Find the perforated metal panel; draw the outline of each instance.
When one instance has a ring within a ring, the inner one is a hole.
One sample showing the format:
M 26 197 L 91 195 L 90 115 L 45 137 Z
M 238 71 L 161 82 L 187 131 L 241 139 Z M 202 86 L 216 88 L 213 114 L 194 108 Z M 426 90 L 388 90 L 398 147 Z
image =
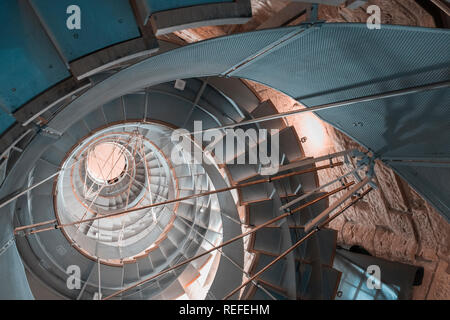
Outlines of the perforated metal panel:
M 450 167 L 440 166 L 430 166 L 417 164 L 415 165 L 403 165 L 390 163 L 391 167 L 419 193 L 427 200 L 433 204 L 441 212 L 448 222 L 450 222 Z
M 293 41 L 270 53 L 243 66 L 233 76 L 249 78 L 279 89 L 294 97 L 307 106 L 313 106 L 443 81 L 450 79 L 450 32 L 438 29 L 410 28 L 383 25 L 381 30 L 370 30 L 363 24 L 325 24 L 308 29 L 302 33 Z M 382 100 L 319 112 L 318 115 L 368 148 L 381 155 L 409 157 L 450 156 L 450 145 L 444 141 L 450 141 L 450 88 L 430 92 Z
M 158 55 L 124 70 L 112 76 L 100 83 L 80 97 L 59 113 L 51 122 L 51 126 L 57 130 L 65 131 L 67 119 L 81 118 L 99 105 L 104 104 L 126 93 L 141 89 L 141 88 L 180 79 L 219 75 L 233 66 L 262 50 L 280 38 L 291 32 L 291 28 L 278 29 L 254 32 L 243 34 L 239 34 L 229 37 L 223 37 L 201 42 L 174 50 Z M 72 110 L 77 110 L 75 115 Z
M 382 26 L 382 30 L 368 30 L 365 25 L 345 24 L 327 24 L 305 31 L 293 41 L 245 65 L 231 75 L 251 79 L 278 89 L 296 98 L 306 106 L 313 106 L 450 80 L 450 30 Z M 381 157 L 398 157 L 404 159 L 431 159 L 450 158 L 450 90 L 448 88 L 375 101 L 318 112 L 319 116 Z M 394 168 L 443 214 L 447 219 L 450 215 L 450 191 L 443 177 L 450 178 L 447 168 L 402 167 Z

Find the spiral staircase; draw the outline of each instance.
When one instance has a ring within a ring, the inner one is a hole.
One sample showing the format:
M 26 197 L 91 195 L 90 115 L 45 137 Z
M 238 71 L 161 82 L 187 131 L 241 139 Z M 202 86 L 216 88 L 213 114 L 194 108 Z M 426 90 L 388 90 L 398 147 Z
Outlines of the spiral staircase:
M 0 297 L 11 299 L 51 298 L 66 299 L 98 299 L 120 292 L 114 299 L 220 299 L 254 275 L 306 235 L 304 226 L 328 207 L 327 193 L 317 192 L 307 200 L 322 199 L 277 223 L 267 226 L 244 238 L 161 275 L 163 271 L 202 253 L 284 213 L 279 207 L 298 197 L 318 188 L 316 171 L 224 192 L 199 197 L 195 195 L 264 178 L 264 164 L 236 164 L 234 159 L 272 141 L 251 140 L 239 145 L 225 163 L 218 161 L 215 153 L 204 152 L 211 161 L 197 163 L 170 138 L 176 129 L 195 131 L 194 121 L 201 121 L 205 130 L 277 114 L 270 100 L 261 102 L 239 78 L 256 80 L 281 89 L 275 82 L 285 75 L 282 59 L 264 63 L 269 51 L 290 57 L 298 53 L 291 45 L 307 48 L 316 46 L 310 36 L 320 33 L 327 42 L 336 37 L 355 42 L 351 32 L 365 33 L 360 26 L 309 25 L 269 30 L 220 38 L 180 48 L 153 36 L 190 26 L 246 22 L 251 14 L 248 1 L 193 1 L 190 6 L 179 4 L 169 8 L 151 6 L 158 1 L 124 1 L 110 7 L 113 12 L 105 12 L 101 2 L 79 2 L 99 14 L 86 19 L 91 31 L 69 31 L 57 27 L 56 9 L 39 0 L 16 2 L 6 1 L 0 5 L 10 27 L 21 23 L 22 28 L 11 29 L 7 39 L 14 39 L 20 52 L 14 62 L 9 51 L 2 53 L 8 82 L 2 78 L 0 95 L 3 161 L 1 165 L 4 180 L 0 190 L 0 198 L 10 202 L 0 208 L 0 274 L 5 284 Z M 340 280 L 340 272 L 332 268 L 338 234 L 333 229 L 322 229 L 231 298 L 236 299 L 334 299 Z M 243 129 L 267 129 L 279 140 L 277 165 L 286 165 L 306 158 L 295 130 L 283 118 L 245 125 Z M 304 98 L 306 106 L 324 102 L 315 97 L 320 82 L 310 76 L 303 85 L 310 92 L 294 92 L 292 82 L 281 80 L 290 96 Z M 371 149 L 371 139 L 361 138 L 349 121 L 324 111 L 318 114 Z M 446 80 L 448 68 L 440 61 L 449 58 L 444 55 L 431 61 L 442 69 L 427 71 L 426 83 Z M 54 220 L 65 227 L 14 234 L 13 228 Z M 437 32 L 434 37 L 427 37 L 424 46 L 440 48 L 448 46 L 448 33 Z M 68 287 L 68 269 L 74 265 L 80 268 L 81 287 Z M 349 85 L 352 97 L 384 90 L 386 86 L 373 82 L 375 87 L 359 91 Z M 349 96 L 340 91 L 334 96 L 333 87 L 328 85 L 325 102 L 341 100 Z M 406 73 L 407 81 L 395 81 L 384 75 L 394 88 L 407 87 L 417 79 Z M 13 64 L 31 65 L 24 82 Z M 192 21 L 178 20 L 182 12 L 204 13 L 203 20 L 193 14 Z M 402 29 L 387 30 L 410 45 L 413 37 L 405 38 Z M 278 66 L 269 79 L 260 76 L 266 65 Z M 374 77 L 371 72 L 363 72 L 354 78 L 368 86 L 365 77 Z M 176 198 L 190 198 L 176 203 L 163 203 Z M 295 169 L 315 169 L 313 163 Z M 366 33 L 380 43 L 382 36 Z M 449 96 L 446 88 L 434 92 Z M 195 146 L 202 153 L 208 144 Z M 302 208 L 305 199 L 290 209 Z M 221 4 L 230 11 L 216 11 Z M 98 155 L 103 148 L 110 157 Z M 223 131 L 222 142 L 227 139 L 228 131 Z M 421 101 L 436 98 L 431 93 Z M 25 190 L 11 201 L 7 198 Z M 181 161 L 173 162 L 174 152 Z M 100 37 L 107 42 L 94 41 Z
M 65 224 L 103 214 L 108 214 L 212 190 L 217 183 L 208 173 L 211 169 L 186 163 L 175 165 L 169 160 L 176 145 L 170 138 L 175 126 L 193 130 L 192 124 L 195 119 L 214 127 L 222 123 L 217 120 L 226 117 L 238 122 L 248 117 L 272 114 L 277 111 L 269 101 L 258 104 L 253 110 L 251 105 L 239 106 L 221 91 L 220 85 L 232 85 L 237 95 L 239 91 L 252 92 L 237 80 L 209 79 L 219 87 L 202 86 L 203 80 L 189 79 L 183 91 L 174 89 L 174 83 L 167 83 L 128 94 L 99 107 L 81 120 L 69 126 L 61 137 L 46 144 L 46 149 L 28 170 L 27 183 L 28 187 L 62 169 L 56 183 L 50 181 L 32 190 L 16 204 L 20 210 L 16 222 L 19 226 L 50 220 L 56 216 L 59 223 Z M 229 197 L 233 202 L 224 205 L 215 195 L 137 211 L 119 217 L 94 221 L 57 230 L 28 235 L 16 241 L 28 271 L 65 297 L 91 300 L 100 288 L 104 296 L 131 285 L 181 261 L 194 256 L 241 232 L 243 226 L 255 226 L 281 214 L 278 207 L 290 199 L 317 188 L 316 173 L 308 173 L 304 175 L 291 177 L 276 183 L 268 183 L 241 189 Z M 239 285 L 243 275 L 251 276 L 305 234 L 298 228 L 328 205 L 322 200 L 304 212 L 280 225 L 261 229 L 249 239 L 248 250 L 253 256 L 253 262 L 249 272 L 244 271 L 242 244 L 201 258 L 178 270 L 123 295 L 120 299 L 218 298 L 234 286 Z M 300 247 L 292 258 L 284 260 L 244 293 L 246 299 L 279 299 L 294 298 L 331 299 L 335 296 L 340 274 L 331 267 L 336 244 L 336 231 L 324 229 L 313 238 Z M 96 160 L 89 157 L 97 146 L 111 144 L 123 147 L 125 170 L 105 184 L 88 172 L 89 162 Z M 304 158 L 295 130 L 280 120 L 264 124 L 265 129 L 280 129 L 280 158 L 284 164 Z M 220 178 L 222 184 L 231 185 L 260 178 L 258 165 L 240 164 L 218 164 L 215 169 L 215 179 Z M 72 292 L 66 288 L 67 268 L 71 265 L 81 266 L 84 286 L 82 292 Z M 173 114 L 188 114 L 192 107 L 192 98 L 199 87 L 203 94 L 189 120 L 173 118 Z M 245 212 L 245 221 L 241 221 L 236 212 L 240 206 Z M 215 288 L 226 280 L 228 288 Z M 249 143 L 246 148 L 257 146 L 258 142 Z M 19 160 L 18 165 L 24 169 L 25 164 Z M 236 156 L 246 151 L 236 150 Z M 217 282 L 206 281 L 208 276 Z M 31 141 L 30 146 L 39 141 Z

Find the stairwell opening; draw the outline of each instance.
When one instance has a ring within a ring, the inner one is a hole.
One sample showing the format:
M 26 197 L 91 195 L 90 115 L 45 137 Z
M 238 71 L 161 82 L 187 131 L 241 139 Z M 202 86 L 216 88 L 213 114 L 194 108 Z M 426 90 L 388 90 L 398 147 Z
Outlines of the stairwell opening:
M 87 161 L 87 172 L 93 180 L 103 184 L 113 184 L 118 182 L 121 178 L 125 176 L 128 166 L 127 159 L 123 153 L 122 148 L 117 143 L 101 143 L 90 150 Z

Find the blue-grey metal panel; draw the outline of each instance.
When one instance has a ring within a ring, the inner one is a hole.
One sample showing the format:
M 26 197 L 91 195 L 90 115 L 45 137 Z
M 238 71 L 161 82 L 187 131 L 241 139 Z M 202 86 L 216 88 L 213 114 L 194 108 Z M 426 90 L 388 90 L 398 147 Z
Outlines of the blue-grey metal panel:
M 146 98 L 145 94 L 129 94 L 123 98 L 124 100 L 125 115 L 127 120 L 140 120 L 144 118 L 145 114 L 145 108 Z
M 361 103 L 350 106 L 319 112 L 319 116 L 350 136 L 361 144 L 383 157 L 400 157 L 409 159 L 418 158 L 428 158 L 433 159 L 443 157 L 450 158 L 450 128 L 450 88 L 414 94 L 406 96 Z
M 0 2 L 0 20 L 2 24 L 0 31 L 0 103 L 6 107 L 12 112 L 38 94 L 66 78 L 70 75 L 63 62 L 36 17 L 31 8 L 26 1 L 5 0 Z
M 56 1 L 52 0 L 32 0 L 33 5 L 46 26 L 54 37 L 64 56 L 68 61 L 72 61 L 90 53 L 120 42 L 139 37 L 140 33 L 131 7 L 129 1 L 119 0 L 60 0 Z M 81 29 L 69 30 L 65 24 L 70 14 L 65 13 L 69 5 L 76 5 L 80 7 L 81 15 Z
M 294 97 L 307 106 L 313 106 L 443 81 L 450 79 L 450 32 L 446 30 L 389 26 L 382 26 L 381 30 L 370 30 L 363 24 L 322 24 L 309 29 L 270 53 L 257 58 L 242 66 L 231 75 L 251 79 L 279 89 Z M 450 140 L 450 88 L 430 92 L 357 104 L 346 107 L 318 112 L 319 116 L 350 136 L 371 150 L 382 155 L 410 157 L 430 157 L 450 155 L 450 145 L 444 142 Z
M 449 66 L 450 52 L 450 31 L 447 30 L 383 25 L 380 30 L 369 30 L 365 24 L 330 24 L 316 25 L 299 34 L 293 41 L 286 42 L 270 53 L 243 66 L 233 75 L 251 78 L 281 89 L 288 94 L 310 105 L 314 105 L 366 95 L 428 83 L 439 80 L 447 80 L 450 74 Z
M 200 42 L 161 54 L 137 64 L 118 73 L 99 83 L 93 88 L 75 100 L 52 119 L 50 126 L 54 129 L 64 131 L 67 127 L 67 122 L 75 122 L 100 105 L 119 97 L 126 93 L 132 92 L 147 87 L 179 79 L 218 75 L 250 56 L 256 54 L 271 44 L 292 31 L 291 27 L 281 29 L 258 31 L 245 34 L 239 34 L 228 37 L 217 38 Z M 97 94 L 100 92 L 108 92 L 105 94 Z
M 147 5 L 151 13 L 186 7 L 193 6 L 209 4 L 214 3 L 219 3 L 232 2 L 235 0 L 146 0 Z
M 450 222 L 450 167 L 436 167 L 421 165 L 406 165 L 387 163 L 420 194 L 431 203 L 441 212 L 448 222 Z

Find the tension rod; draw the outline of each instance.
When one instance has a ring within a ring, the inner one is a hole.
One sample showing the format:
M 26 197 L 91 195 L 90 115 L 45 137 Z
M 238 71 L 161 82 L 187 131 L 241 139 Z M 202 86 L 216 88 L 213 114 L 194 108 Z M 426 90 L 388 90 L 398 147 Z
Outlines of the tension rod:
M 118 291 L 104 298 L 105 301 L 127 291 L 139 286 L 182 266 L 187 264 L 208 254 L 225 246 L 230 244 L 259 230 L 270 225 L 291 215 L 295 212 L 291 211 L 293 212 L 288 212 L 272 219 L 260 225 L 255 227 L 248 231 L 231 239 L 226 241 L 221 244 L 206 251 L 198 255 L 183 261 L 152 276 L 146 279 L 144 279 L 128 287 Z M 332 191 L 324 195 L 303 205 L 296 209 L 295 213 L 324 199 L 329 197 L 349 187 L 355 183 L 351 182 Z
M 314 189 L 291 201 L 287 203 L 280 207 L 280 211 L 286 210 L 288 208 L 305 199 L 310 196 L 327 187 L 330 186 L 335 183 L 340 182 L 342 183 L 343 179 L 348 176 L 353 174 L 362 168 L 362 166 L 360 166 L 355 169 L 341 176 L 336 179 L 329 182 Z
M 165 201 L 131 209 L 91 218 L 77 221 L 70 223 L 58 225 L 43 229 L 31 231 L 37 233 L 54 229 L 58 229 L 79 224 L 126 214 L 133 212 L 152 208 L 160 206 L 179 202 L 192 199 L 210 195 L 233 190 L 256 185 L 264 183 L 268 183 L 293 176 L 300 175 L 334 167 L 343 165 L 343 162 L 338 162 L 331 165 L 330 164 L 289 173 L 273 177 L 265 178 L 236 185 L 215 190 L 209 191 L 180 198 L 173 199 Z M 55 223 L 55 219 L 50 221 L 19 227 L 14 230 L 15 234 L 21 231 L 36 227 Z
M 356 198 L 354 199 L 348 204 L 331 217 L 327 219 L 318 226 L 312 230 L 305 236 L 297 242 L 291 247 L 258 272 L 253 276 L 231 292 L 222 299 L 226 300 L 232 296 L 241 289 L 259 277 L 263 273 L 266 271 L 276 263 L 282 259 L 311 237 L 321 229 L 353 205 L 360 200 L 371 191 L 374 189 L 370 186 L 367 190 L 362 193 Z
M 302 109 L 298 109 L 286 112 L 265 116 L 258 118 L 243 121 L 238 123 L 226 125 L 194 132 L 190 132 L 189 134 L 214 131 L 218 130 L 229 129 L 240 126 L 252 124 L 278 119 L 307 112 L 315 112 L 340 107 L 352 105 L 359 103 L 368 102 L 407 95 L 422 92 L 450 87 L 450 81 L 445 81 L 427 85 L 408 88 L 377 94 L 356 98 L 310 107 Z

